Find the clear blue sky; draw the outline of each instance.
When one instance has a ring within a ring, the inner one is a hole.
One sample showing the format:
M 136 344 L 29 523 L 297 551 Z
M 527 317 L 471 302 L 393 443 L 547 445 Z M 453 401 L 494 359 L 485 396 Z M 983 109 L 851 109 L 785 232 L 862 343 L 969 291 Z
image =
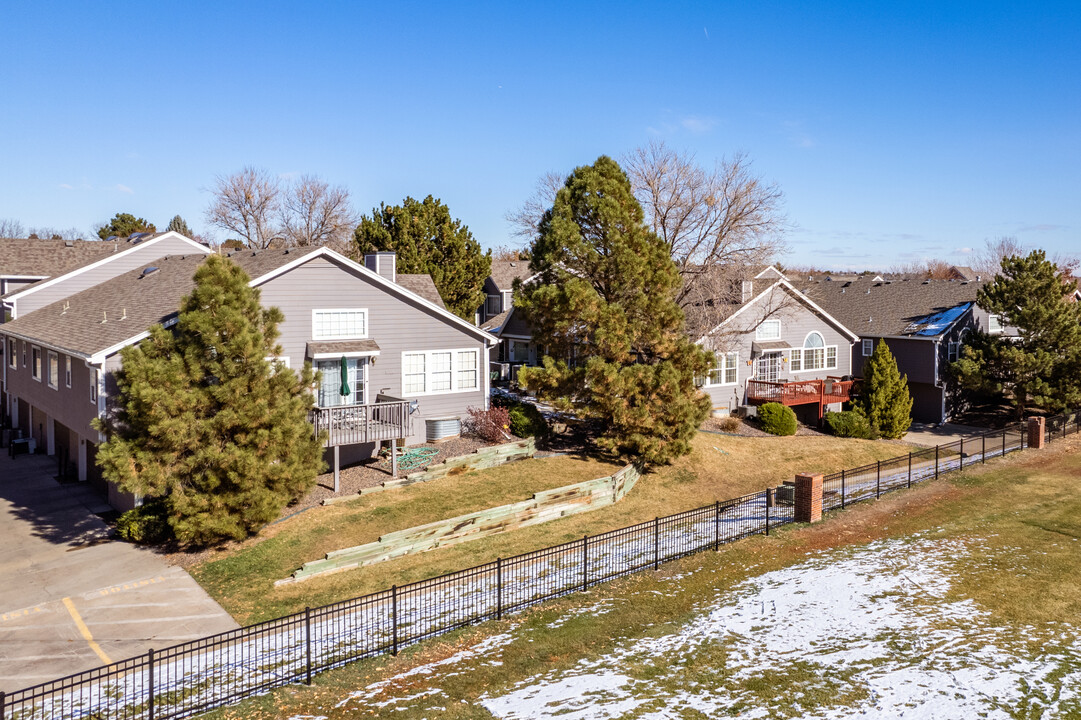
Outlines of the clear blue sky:
M 252 163 L 282 175 L 312 173 L 349 188 L 359 210 L 431 193 L 442 199 L 486 247 L 509 242 L 505 214 L 528 198 L 541 174 L 592 162 L 600 153 L 616 157 L 656 137 L 707 162 L 742 149 L 752 158 L 756 173 L 782 186 L 793 230 L 787 262 L 839 267 L 880 267 L 930 255 L 963 262 L 964 250 L 1005 234 L 1053 252 L 1081 251 L 1081 2 L 936 2 L 790 2 L 493 4 L 144 2 L 138 3 L 8 3 L 1 14 L 3 48 L 0 54 L 0 216 L 39 226 L 88 228 L 118 212 L 132 212 L 163 226 L 177 212 L 199 231 L 213 178 Z

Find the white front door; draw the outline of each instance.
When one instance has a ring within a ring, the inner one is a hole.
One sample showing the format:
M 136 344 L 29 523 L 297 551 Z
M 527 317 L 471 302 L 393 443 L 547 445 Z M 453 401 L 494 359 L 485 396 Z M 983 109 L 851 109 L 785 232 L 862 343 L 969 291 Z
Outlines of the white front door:
M 781 353 L 777 352 L 772 352 L 764 354 L 756 360 L 756 366 L 755 379 L 770 382 L 776 382 L 779 380 L 781 361 Z

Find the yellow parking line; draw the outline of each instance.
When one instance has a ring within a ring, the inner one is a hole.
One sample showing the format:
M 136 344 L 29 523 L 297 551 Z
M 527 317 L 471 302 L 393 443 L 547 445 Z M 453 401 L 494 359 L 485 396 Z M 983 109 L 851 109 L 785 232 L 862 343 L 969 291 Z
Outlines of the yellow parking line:
M 112 662 L 93 638 L 88 628 L 75 608 L 74 605 L 69 597 L 65 597 L 62 601 L 75 623 L 80 633 L 87 642 L 90 647 L 105 664 L 111 664 Z

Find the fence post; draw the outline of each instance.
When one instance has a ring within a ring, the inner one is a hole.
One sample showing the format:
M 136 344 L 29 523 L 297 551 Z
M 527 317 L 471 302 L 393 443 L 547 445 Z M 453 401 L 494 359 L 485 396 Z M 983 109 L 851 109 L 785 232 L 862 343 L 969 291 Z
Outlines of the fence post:
M 497 620 L 502 620 L 502 614 L 503 604 L 502 601 L 502 562 L 501 557 L 497 557 Z
M 1045 445 L 1045 441 L 1047 433 L 1046 428 L 1046 420 L 1042 417 L 1032 417 L 1028 419 L 1028 444 L 1031 449 L 1043 449 Z
M 588 585 L 588 535 L 584 535 L 582 540 L 583 562 L 583 578 L 582 587 L 583 591 L 587 589 Z
M 981 460 L 982 464 L 986 464 L 986 432 L 981 437 Z
M 795 476 L 794 505 L 794 521 L 798 523 L 811 523 L 820 521 L 822 517 L 823 477 L 821 473 L 802 473 Z
M 935 478 L 938 479 L 939 477 L 939 461 L 940 445 L 935 445 Z
M 1006 430 L 1007 429 L 1003 428 L 1002 435 L 1002 449 L 1001 456 L 1003 457 L 1007 454 L 1006 437 Z M 1023 439 L 1023 432 L 1022 437 Z
M 154 651 L 152 648 L 148 650 L 148 720 L 154 720 L 155 709 L 154 705 L 155 698 L 154 683 Z
M 841 508 L 844 509 L 846 504 L 846 470 L 842 468 L 841 475 Z
M 0 689 L 0 720 L 6 720 L 6 693 Z
M 398 654 L 398 619 L 397 598 L 398 594 L 396 585 L 392 585 L 392 655 L 395 656 Z
M 312 665 L 311 642 L 311 636 L 310 607 L 305 606 L 305 628 L 306 650 L 306 684 L 310 686 L 312 683 Z
M 909 488 L 911 488 L 912 480 L 912 451 L 908 455 L 908 477 L 907 484 Z
M 659 517 L 655 517 L 654 526 L 654 568 L 656 571 L 659 567 Z
M 881 469 L 881 462 L 879 459 L 876 463 L 876 500 L 880 498 L 880 491 Z
M 769 491 L 768 489 L 764 491 L 765 519 L 765 535 L 768 536 L 769 534 L 769 525 L 770 515 L 769 511 L 770 507 L 769 500 Z
M 715 536 L 714 547 L 715 551 L 719 551 L 719 547 L 720 543 L 719 538 L 720 512 L 720 505 L 719 500 L 715 500 Z
M 964 437 L 961 437 L 960 441 L 959 456 L 959 469 L 964 469 Z

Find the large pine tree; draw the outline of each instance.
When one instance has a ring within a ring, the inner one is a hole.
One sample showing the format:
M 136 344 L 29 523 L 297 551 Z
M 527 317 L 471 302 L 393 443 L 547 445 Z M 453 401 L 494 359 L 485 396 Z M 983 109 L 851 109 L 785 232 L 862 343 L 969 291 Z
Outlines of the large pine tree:
M 900 374 L 895 360 L 885 341 L 877 343 L 872 355 L 864 367 L 860 393 L 853 403 L 855 410 L 867 418 L 874 430 L 884 438 L 899 439 L 906 433 L 911 425 L 911 410 L 913 403 L 907 384 L 907 377 Z
M 999 316 L 1003 325 L 1016 328 L 1016 335 L 992 335 L 977 333 L 969 337 L 960 359 L 952 368 L 962 387 L 969 391 L 1002 394 L 1013 403 L 1018 418 L 1022 418 L 1030 404 L 1052 411 L 1061 411 L 1081 406 L 1081 304 L 1066 299 L 1075 286 L 1065 279 L 1064 274 L 1040 249 L 1025 256 L 1009 256 L 1002 260 L 1000 273 L 977 293 L 977 302 L 982 309 Z
M 711 355 L 692 343 L 684 331 L 684 316 L 673 298 L 681 280 L 664 242 L 644 225 L 642 208 L 634 197 L 627 176 L 615 161 L 602 155 L 592 166 L 579 167 L 570 175 L 540 223 L 538 236 L 531 248 L 531 269 L 541 274 L 540 282 L 522 288 L 514 306 L 526 316 L 536 342 L 548 352 L 540 368 L 524 368 L 518 379 L 544 399 L 600 422 L 603 427 L 597 441 L 599 447 L 649 463 L 664 463 L 690 451 L 690 441 L 710 410 L 710 400 L 695 388 L 694 377 L 705 374 L 712 362 Z
M 108 437 L 97 456 L 105 478 L 127 491 L 163 503 L 174 535 L 182 542 L 200 544 L 245 537 L 278 516 L 284 507 L 309 489 L 322 468 L 321 447 L 308 422 L 313 374 L 308 364 L 298 373 L 283 367 L 273 367 L 266 358 L 280 354 L 277 327 L 283 316 L 278 308 L 261 308 L 258 289 L 251 288 L 245 271 L 226 259 L 211 255 L 196 270 L 194 291 L 182 301 L 177 325 L 171 330 L 155 325 L 146 341 L 122 350 L 123 367 L 117 374 L 119 393 L 116 413 L 105 426 Z
M 374 209 L 371 216 L 364 215 L 354 234 L 357 252 L 362 255 L 374 251 L 394 251 L 396 255 L 396 269 L 398 273 L 421 273 L 430 275 L 446 307 L 460 317 L 471 320 L 484 301 L 483 283 L 491 271 L 491 251 L 483 251 L 466 226 L 452 217 L 446 205 L 429 195 L 422 202 L 407 196 L 400 206 L 381 205 Z

